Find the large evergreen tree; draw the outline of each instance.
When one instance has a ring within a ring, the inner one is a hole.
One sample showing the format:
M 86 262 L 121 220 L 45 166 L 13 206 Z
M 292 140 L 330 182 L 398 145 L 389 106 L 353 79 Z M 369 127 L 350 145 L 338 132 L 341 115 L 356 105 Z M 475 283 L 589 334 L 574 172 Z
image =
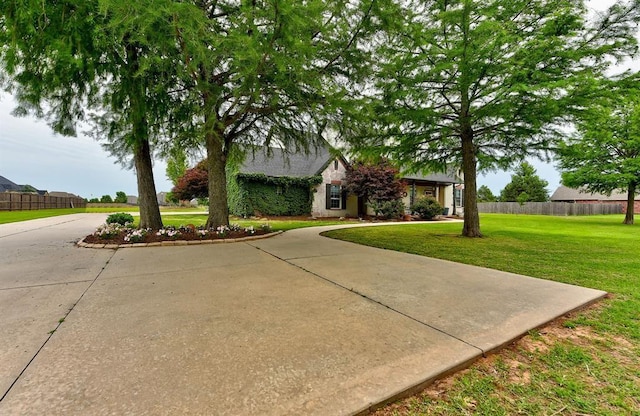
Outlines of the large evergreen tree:
M 75 135 L 77 122 L 91 122 L 95 136 L 105 141 L 105 146 L 120 159 L 132 158 L 137 177 L 141 227 L 161 228 L 162 224 L 157 200 L 152 168 L 152 139 L 158 136 L 163 128 L 159 120 L 165 117 L 167 95 L 164 91 L 166 68 L 170 63 L 157 60 L 157 53 L 145 42 L 140 42 L 141 32 L 120 24 L 129 11 L 124 7 L 117 9 L 107 7 L 109 3 L 101 0 L 44 2 L 37 0 L 4 1 L 0 9 L 0 41 L 4 46 L 0 51 L 0 64 L 6 74 L 6 85 L 20 103 L 15 114 L 22 115 L 30 113 L 47 119 L 55 132 L 67 135 Z
M 377 48 L 379 80 L 370 90 L 377 95 L 374 129 L 354 140 L 355 145 L 383 152 L 415 170 L 444 171 L 448 168 L 462 168 L 465 182 L 464 196 L 465 204 L 463 236 L 481 237 L 477 206 L 476 181 L 478 171 L 495 168 L 505 169 L 529 155 L 538 156 L 549 149 L 559 134 L 559 127 L 584 105 L 587 98 L 582 87 L 601 75 L 614 57 L 632 53 L 636 42 L 634 37 L 639 12 L 638 1 L 617 4 L 595 22 L 586 22 L 587 11 L 582 0 L 447 0 L 408 0 L 402 2 L 404 20 L 398 19 L 396 30 L 381 38 Z
M 511 178 L 511 182 L 507 184 L 500 194 L 500 200 L 504 202 L 546 202 L 549 198 L 547 187 L 549 183 L 539 177 L 534 167 L 527 162 L 523 162 L 515 171 Z
M 634 207 L 635 197 L 640 191 L 640 87 L 640 72 L 630 77 L 608 85 L 608 93 L 603 93 L 602 99 L 595 102 L 585 111 L 577 124 L 577 133 L 560 146 L 558 151 L 559 167 L 562 171 L 562 183 L 571 187 L 584 187 L 587 191 L 603 193 L 608 195 L 617 190 L 628 193 L 624 224 L 634 224 Z
M 249 146 L 274 144 L 297 151 L 317 144 L 326 125 L 325 116 L 335 113 L 348 85 L 359 76 L 358 69 L 365 66 L 364 51 L 360 46 L 364 37 L 371 31 L 379 0 L 311 0 L 302 2 L 253 0 L 247 1 L 220 0 L 187 2 L 173 10 L 170 23 L 174 32 L 173 44 L 178 46 L 178 53 L 182 58 L 181 66 L 184 91 L 188 92 L 185 122 L 192 124 L 202 137 L 206 149 L 209 180 L 209 217 L 206 225 L 213 227 L 228 224 L 226 167 L 234 152 Z

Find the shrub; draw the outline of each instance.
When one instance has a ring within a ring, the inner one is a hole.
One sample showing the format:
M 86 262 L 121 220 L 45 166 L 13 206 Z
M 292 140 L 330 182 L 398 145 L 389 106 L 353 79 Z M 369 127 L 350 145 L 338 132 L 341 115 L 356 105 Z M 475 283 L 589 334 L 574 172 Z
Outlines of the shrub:
M 427 220 L 431 220 L 436 216 L 442 214 L 443 210 L 442 206 L 433 198 L 421 198 L 415 201 L 411 209 L 415 214 L 419 215 L 421 219 Z
M 376 211 L 379 212 L 382 218 L 387 219 L 396 218 L 394 219 L 400 218 L 404 215 L 405 207 L 403 202 L 399 199 L 393 200 L 381 202 L 378 206 Z
M 134 219 L 132 215 L 127 213 L 122 212 L 120 213 L 115 213 L 108 216 L 107 221 L 106 219 L 107 224 L 111 224 L 116 223 L 121 225 L 125 225 L 129 223 L 133 223 Z

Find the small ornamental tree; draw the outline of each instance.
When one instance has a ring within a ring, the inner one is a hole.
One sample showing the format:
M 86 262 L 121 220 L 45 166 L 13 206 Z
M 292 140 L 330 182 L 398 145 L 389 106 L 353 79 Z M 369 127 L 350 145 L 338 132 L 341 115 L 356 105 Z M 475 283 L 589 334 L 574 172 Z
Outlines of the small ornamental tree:
M 206 163 L 204 160 L 194 167 L 185 171 L 184 175 L 177 179 L 177 184 L 173 188 L 171 192 L 178 200 L 190 200 L 194 198 L 204 198 L 208 196 L 208 172 L 206 168 Z
M 404 187 L 402 183 L 398 178 L 398 170 L 390 164 L 388 160 L 384 159 L 379 163 L 373 164 L 360 161 L 354 163 L 347 171 L 345 179 L 347 184 L 345 186 L 347 191 L 365 200 L 368 205 L 374 209 L 376 216 L 379 215 L 385 202 L 397 200 L 401 198 Z
M 509 184 L 502 190 L 500 199 L 504 202 L 545 202 L 549 200 L 547 188 L 548 182 L 542 179 L 537 175 L 534 166 L 524 161 L 516 170 Z

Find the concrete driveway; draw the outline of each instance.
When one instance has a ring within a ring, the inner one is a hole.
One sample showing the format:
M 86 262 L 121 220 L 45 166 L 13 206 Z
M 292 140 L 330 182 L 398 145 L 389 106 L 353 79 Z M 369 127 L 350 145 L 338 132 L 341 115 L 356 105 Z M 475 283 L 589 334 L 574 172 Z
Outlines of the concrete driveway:
M 41 415 L 208 414 L 225 415 L 353 415 L 472 362 L 476 358 L 557 317 L 602 297 L 604 292 L 475 267 L 367 247 L 320 237 L 317 233 L 330 227 L 294 230 L 272 238 L 242 243 L 190 246 L 131 248 L 115 250 L 78 249 L 73 243 L 104 221 L 105 215 L 83 214 L 0 226 L 0 395 L 0 414 Z

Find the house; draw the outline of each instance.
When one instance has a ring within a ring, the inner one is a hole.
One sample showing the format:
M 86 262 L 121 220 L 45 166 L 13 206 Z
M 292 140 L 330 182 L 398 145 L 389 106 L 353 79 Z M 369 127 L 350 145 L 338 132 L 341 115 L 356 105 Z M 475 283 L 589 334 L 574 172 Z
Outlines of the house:
M 559 186 L 555 191 L 550 198 L 551 201 L 556 202 L 581 203 L 594 204 L 617 204 L 622 205 L 622 209 L 623 213 L 626 213 L 627 207 L 627 192 L 612 192 L 610 196 L 598 193 L 591 193 L 581 189 L 570 188 L 565 186 Z M 634 213 L 640 214 L 640 196 L 636 196 L 634 206 Z
M 317 217 L 355 217 L 359 214 L 357 197 L 347 195 L 343 187 L 348 163 L 342 156 L 332 151 L 328 145 L 311 148 L 308 152 L 300 151 L 289 153 L 279 148 L 270 148 L 266 151 L 260 150 L 248 155 L 238 171 L 229 175 L 228 191 L 229 195 L 229 205 L 231 213 L 238 215 L 311 215 Z
M 22 186 L 18 185 L 13 182 L 2 176 L 0 176 L 0 192 L 21 192 L 23 187 Z
M 344 182 L 349 163 L 345 158 L 327 145 L 311 149 L 307 152 L 301 151 L 288 153 L 279 148 L 270 148 L 267 155 L 263 150 L 249 155 L 235 173 L 228 175 L 228 188 L 230 212 L 239 216 L 262 215 L 311 215 L 315 217 L 358 217 L 366 214 L 364 204 L 354 195 L 348 195 L 344 187 Z M 460 179 L 451 174 L 432 174 L 428 175 L 404 175 L 402 180 L 406 187 L 403 197 L 404 204 L 407 208 L 420 196 L 434 197 L 450 213 L 460 213 L 463 205 L 461 188 L 453 185 L 461 183 Z
M 18 185 L 4 177 L 0 175 L 0 192 L 9 192 L 36 193 L 43 196 L 48 194 L 46 190 L 40 190 L 36 189 L 29 185 Z
M 412 206 L 415 201 L 422 197 L 428 197 L 436 199 L 442 207 L 444 207 L 445 214 L 462 214 L 464 206 L 462 181 L 459 176 L 451 172 L 446 173 L 428 174 L 425 175 L 415 174 L 409 174 L 401 175 L 401 180 L 405 183 L 406 189 L 403 193 L 403 202 L 406 208 Z

